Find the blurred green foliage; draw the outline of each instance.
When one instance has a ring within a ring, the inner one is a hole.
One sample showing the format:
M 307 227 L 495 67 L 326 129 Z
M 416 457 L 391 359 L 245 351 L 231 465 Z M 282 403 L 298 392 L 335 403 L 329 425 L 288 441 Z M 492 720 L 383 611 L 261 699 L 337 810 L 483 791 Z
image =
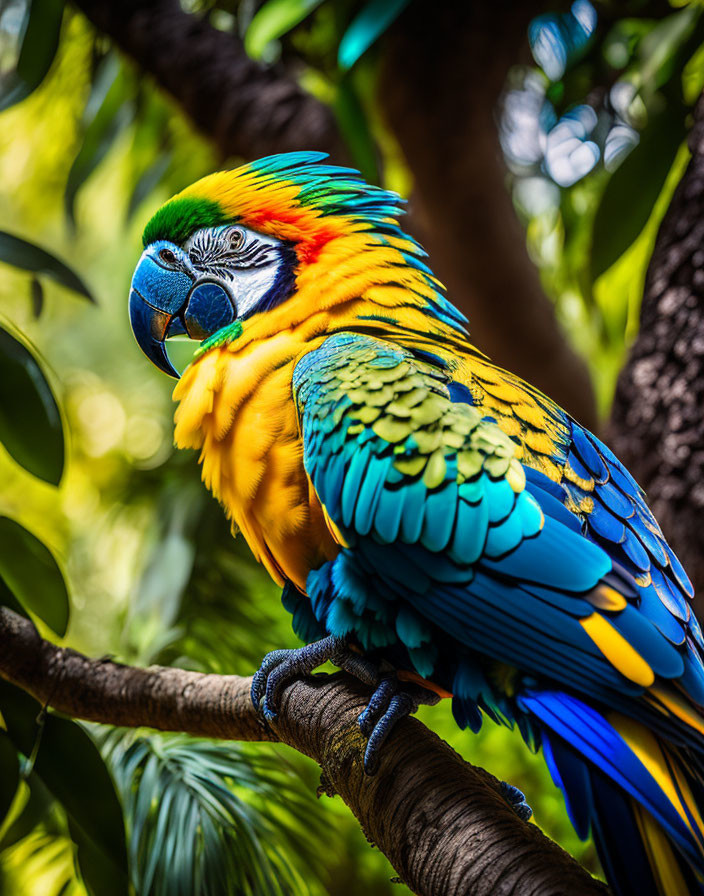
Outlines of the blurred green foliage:
M 500 137 L 510 171 L 515 205 L 526 224 L 529 250 L 541 272 L 546 290 L 554 299 L 558 316 L 576 347 L 589 361 L 601 414 L 607 415 L 617 375 L 628 345 L 636 332 L 645 272 L 660 221 L 689 156 L 685 143 L 692 108 L 704 86 L 704 7 L 698 3 L 651 4 L 646 10 L 636 2 L 616 7 L 575 0 L 568 15 L 547 14 L 531 23 L 530 38 L 536 66 L 516 65 L 510 74 L 500 118 Z
M 171 193 L 222 164 L 175 107 L 95 34 L 83 18 L 56 0 L 13 0 L 0 6 L 0 104 L 4 126 L 0 131 L 0 298 L 0 602 L 32 617 L 41 632 L 94 655 L 110 654 L 133 663 L 157 662 L 214 672 L 250 673 L 267 650 L 296 644 L 276 589 L 252 559 L 241 539 L 233 540 L 221 510 L 200 485 L 195 455 L 172 451 L 171 383 L 141 357 L 129 331 L 125 309 L 130 278 L 140 251 L 141 221 Z M 30 698 L 3 684 L 0 703 L 0 894 L 36 896 L 127 893 L 129 879 L 139 895 L 177 892 L 174 871 L 186 892 L 235 893 L 281 893 L 403 893 L 384 857 L 370 847 L 340 799 L 316 801 L 317 766 L 282 746 L 212 745 L 180 736 L 96 731 L 43 712 Z M 689 110 L 703 82 L 699 7 L 663 8 L 660 17 L 640 19 L 636 3 L 616 19 L 609 7 L 596 31 L 570 37 L 570 17 L 544 19 L 532 35 L 549 34 L 574 47 L 557 70 L 536 50 L 537 66 L 515 70 L 507 87 L 535 79 L 558 124 L 585 98 L 613 126 L 628 123 L 632 153 L 617 170 L 598 162 L 567 187 L 552 179 L 544 151 L 531 165 L 512 166 L 516 206 L 526 222 L 528 244 L 571 340 L 590 360 L 603 410 L 607 407 L 628 338 L 635 329 L 644 273 L 660 216 L 688 158 L 683 142 Z M 405 3 L 268 0 L 252 18 L 254 4 L 225 1 L 188 6 L 207 13 L 215 27 L 239 31 L 253 56 L 298 60 L 301 82 L 333 107 L 354 159 L 367 176 L 407 193 L 413 179 L 374 107 L 376 40 Z M 577 840 L 541 757 L 529 754 L 517 734 L 488 723 L 477 737 L 457 730 L 446 703 L 421 709 L 420 717 L 468 759 L 525 790 L 540 826 L 593 871 L 599 870 L 593 847 Z M 628 113 L 605 106 L 606 91 L 630 83 Z M 590 132 L 582 138 L 604 153 L 607 141 Z

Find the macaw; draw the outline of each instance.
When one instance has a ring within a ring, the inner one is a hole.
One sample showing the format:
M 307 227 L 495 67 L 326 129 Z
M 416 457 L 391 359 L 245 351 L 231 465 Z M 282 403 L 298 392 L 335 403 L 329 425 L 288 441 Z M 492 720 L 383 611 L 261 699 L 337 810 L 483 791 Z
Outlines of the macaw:
M 364 182 L 358 172 L 324 163 L 324 153 L 279 154 L 203 178 L 165 203 L 148 222 L 130 293 L 130 316 L 137 343 L 160 369 L 178 378 L 165 349 L 166 338 L 183 333 L 202 343 L 176 385 L 175 441 L 179 447 L 199 449 L 203 479 L 278 585 L 304 648 L 269 653 L 253 681 L 253 701 L 271 719 L 284 684 L 330 659 L 376 687 L 359 723 L 367 737 L 366 768 L 372 773 L 394 720 L 441 696 L 450 697 L 456 723 L 477 732 L 484 716 L 517 728 L 530 747 L 543 753 L 579 836 L 593 835 L 606 875 L 617 894 L 704 894 L 704 638 L 690 606 L 693 587 L 650 511 L 640 488 L 609 448 L 538 390 L 492 362 L 469 342 L 466 318 L 450 303 L 419 245 L 400 228 L 401 200 L 395 194 Z M 523 814 L 522 794 L 506 791 Z

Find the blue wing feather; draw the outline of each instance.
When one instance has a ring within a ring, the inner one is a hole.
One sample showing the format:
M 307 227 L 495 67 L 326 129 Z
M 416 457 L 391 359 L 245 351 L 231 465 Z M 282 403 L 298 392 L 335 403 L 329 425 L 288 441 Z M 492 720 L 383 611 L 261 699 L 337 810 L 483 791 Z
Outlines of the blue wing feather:
M 697 704 L 704 707 L 704 641 L 688 603 L 692 587 L 647 507 L 641 490 L 605 445 L 564 415 L 560 422 L 561 441 L 552 460 L 563 472 L 559 482 L 524 464 L 525 488 L 518 468 L 511 481 L 498 461 L 464 480 L 458 472 L 462 449 L 472 458 L 477 446 L 447 449 L 428 480 L 408 445 L 417 435 L 393 444 L 349 412 L 353 404 L 335 371 L 356 382 L 361 357 L 375 370 L 414 365 L 413 358 L 401 349 L 360 336 L 339 333 L 298 364 L 293 382 L 303 431 L 305 467 L 328 512 L 350 547 L 309 575 L 310 614 L 296 604 L 293 611 L 297 629 L 354 637 L 365 651 L 378 651 L 402 668 L 411 668 L 453 692 L 453 712 L 460 726 L 479 730 L 483 713 L 511 725 L 515 720 L 528 744 L 542 742 L 552 774 L 566 796 L 570 816 L 582 837 L 591 829 L 616 882 L 628 879 L 628 863 L 607 842 L 617 818 L 635 827 L 639 803 L 655 817 L 692 867 L 676 866 L 685 882 L 695 881 L 692 869 L 704 868 L 698 821 L 683 816 L 619 730 L 613 714 L 618 712 L 692 754 L 699 770 L 704 739 L 697 721 Z M 439 376 L 427 387 L 437 395 L 437 406 L 470 407 L 457 385 L 438 386 Z M 645 862 L 649 857 L 638 835 L 626 834 L 630 861 Z M 644 893 L 655 892 L 650 869 L 637 871 Z M 492 426 L 485 417 L 486 444 L 492 445 Z M 403 424 L 389 424 L 390 439 Z M 430 452 L 438 442 L 426 431 Z M 394 465 L 400 451 L 408 465 Z
M 645 502 L 643 492 L 608 447 L 577 424 L 572 422 L 572 450 L 568 453 L 567 468 L 579 478 L 585 479 L 585 468 L 594 481 L 588 488 L 582 483 L 576 484 L 573 476 L 564 476 L 561 487 L 581 507 L 586 507 L 582 514 L 589 534 L 639 581 L 644 578 L 642 585 L 644 591 L 652 584 L 666 611 L 686 623 L 690 619 L 689 600 L 693 595 L 693 588 L 677 557 L 667 544 L 657 523 Z M 667 624 L 662 613 L 656 613 L 661 625 L 673 631 L 672 626 Z M 648 610 L 656 614 L 650 593 L 646 602 Z M 584 498 L 591 499 L 591 506 L 585 503 Z

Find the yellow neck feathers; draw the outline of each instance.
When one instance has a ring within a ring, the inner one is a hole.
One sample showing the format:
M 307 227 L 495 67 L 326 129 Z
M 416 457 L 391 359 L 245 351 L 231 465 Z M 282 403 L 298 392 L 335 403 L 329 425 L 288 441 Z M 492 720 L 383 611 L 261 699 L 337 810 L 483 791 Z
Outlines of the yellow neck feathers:
M 177 407 L 175 437 L 178 447 L 201 448 L 202 477 L 246 538 L 252 550 L 279 583 L 286 577 L 303 589 L 307 573 L 339 550 L 325 523 L 323 512 L 303 468 L 301 439 L 292 394 L 292 376 L 296 361 L 335 331 L 369 326 L 368 316 L 392 317 L 401 308 L 407 321 L 423 331 L 422 298 L 416 290 L 428 288 L 416 271 L 406 267 L 399 248 L 384 246 L 367 233 L 353 233 L 327 243 L 316 261 L 299 272 L 297 293 L 280 306 L 244 321 L 239 338 L 208 350 L 187 368 L 174 391 Z

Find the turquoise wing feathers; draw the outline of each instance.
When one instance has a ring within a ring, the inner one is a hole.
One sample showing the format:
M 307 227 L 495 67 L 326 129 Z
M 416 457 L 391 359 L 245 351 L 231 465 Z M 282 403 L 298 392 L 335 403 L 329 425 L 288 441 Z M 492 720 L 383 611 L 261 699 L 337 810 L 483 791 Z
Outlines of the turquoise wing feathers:
M 311 573 L 308 589 L 316 621 L 331 633 L 356 636 L 365 649 L 394 646 L 407 650 L 412 667 L 424 677 L 443 676 L 436 659 L 448 631 L 468 649 L 480 642 L 492 658 L 596 696 L 637 694 L 657 676 L 674 679 L 685 673 L 681 650 L 665 637 L 637 607 L 639 588 L 603 547 L 583 535 L 581 522 L 554 494 L 561 487 L 517 461 L 517 446 L 489 419 L 468 404 L 451 402 L 448 384 L 437 370 L 395 347 L 361 336 L 337 335 L 299 363 L 293 380 L 304 440 L 304 464 L 323 505 L 347 546 L 333 563 Z M 616 658 L 606 642 L 619 637 L 634 648 L 625 658 Z M 615 631 L 603 637 L 581 623 L 599 616 Z M 444 684 L 455 692 L 453 680 Z

